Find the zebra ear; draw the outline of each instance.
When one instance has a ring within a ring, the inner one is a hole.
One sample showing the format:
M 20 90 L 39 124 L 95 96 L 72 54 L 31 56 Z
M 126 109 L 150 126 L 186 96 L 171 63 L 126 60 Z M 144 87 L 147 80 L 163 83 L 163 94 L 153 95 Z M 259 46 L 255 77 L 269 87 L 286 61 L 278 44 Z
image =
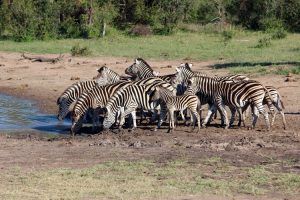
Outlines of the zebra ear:
M 177 67 L 176 66 L 176 71 L 179 72 L 181 70 Z
M 188 79 L 190 80 L 187 80 L 187 85 L 189 85 L 187 86 L 192 85 L 192 79 Z
M 138 64 L 140 64 L 141 61 L 139 59 L 135 59 L 135 63 Z
M 191 69 L 193 65 L 192 63 L 188 63 L 188 65 Z
M 61 102 L 61 98 L 60 96 L 57 100 L 57 104 L 58 106 Z

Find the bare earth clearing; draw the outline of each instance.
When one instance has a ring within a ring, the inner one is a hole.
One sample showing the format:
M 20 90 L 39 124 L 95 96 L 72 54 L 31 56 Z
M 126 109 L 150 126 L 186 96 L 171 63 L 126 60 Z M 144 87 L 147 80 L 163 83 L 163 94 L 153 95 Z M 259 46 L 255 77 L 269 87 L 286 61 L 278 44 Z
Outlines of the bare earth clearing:
M 281 118 L 279 114 L 270 132 L 266 132 L 264 120 L 260 117 L 256 130 L 248 130 L 244 128 L 236 128 L 225 130 L 218 126 L 219 120 L 214 121 L 212 125 L 197 134 L 187 132 L 188 128 L 182 126 L 172 134 L 166 134 L 166 128 L 156 132 L 151 132 L 149 126 L 139 129 L 133 133 L 128 133 L 125 129 L 123 133 L 84 134 L 76 137 L 75 140 L 71 140 L 65 135 L 54 139 L 38 136 L 29 132 L 22 132 L 8 137 L 4 134 L 0 134 L 0 172 L 4 173 L 16 166 L 20 166 L 23 172 L 31 172 L 35 170 L 40 170 L 62 168 L 83 168 L 108 161 L 127 160 L 151 160 L 161 164 L 174 160 L 185 160 L 189 163 L 196 165 L 211 157 L 218 157 L 237 169 L 235 173 L 239 173 L 239 167 L 249 167 L 259 165 L 265 166 L 275 172 L 285 172 L 300 173 L 300 83 L 299 75 L 292 77 L 293 81 L 285 81 L 286 77 L 278 75 L 252 77 L 266 85 L 272 85 L 278 88 L 284 100 L 288 129 L 283 131 Z M 134 59 L 101 57 L 93 58 L 75 58 L 65 55 L 63 61 L 54 64 L 35 62 L 22 59 L 19 53 L 2 53 L 0 55 L 0 92 L 21 97 L 35 100 L 43 112 L 55 114 L 57 110 L 56 99 L 68 86 L 77 81 L 71 79 L 89 80 L 97 74 L 96 69 L 105 64 L 120 74 L 124 74 L 124 69 L 132 63 Z M 162 74 L 175 73 L 175 67 L 184 61 L 158 61 L 148 60 L 151 66 Z M 196 71 L 200 71 L 210 74 L 224 75 L 229 73 L 227 69 L 214 70 L 209 66 L 217 62 L 193 62 Z M 299 199 L 299 189 L 297 195 L 287 196 L 283 194 L 268 194 L 254 198 L 271 199 Z M 238 199 L 254 199 L 251 195 L 243 195 Z M 200 197 L 183 197 L 183 199 L 200 199 Z M 208 176 L 212 173 L 209 169 L 198 169 L 207 171 Z M 48 57 L 56 57 L 59 55 L 42 55 Z M 220 197 L 211 196 L 212 200 Z

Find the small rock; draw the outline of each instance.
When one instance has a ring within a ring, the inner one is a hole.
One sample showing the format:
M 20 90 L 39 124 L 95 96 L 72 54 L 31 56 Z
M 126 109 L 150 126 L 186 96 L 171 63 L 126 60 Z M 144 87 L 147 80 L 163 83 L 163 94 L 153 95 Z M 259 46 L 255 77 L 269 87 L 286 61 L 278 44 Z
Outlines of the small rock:
M 5 66 L 4 64 L 0 64 L 0 67 Z
M 142 143 L 139 141 L 137 141 L 129 145 L 135 148 L 141 148 L 142 147 Z
M 10 77 L 6 80 L 12 80 L 14 79 Z
M 120 64 L 122 63 L 117 61 L 116 64 Z
M 73 76 L 69 79 L 72 80 L 80 80 L 80 77 Z
M 290 78 L 292 77 L 288 77 L 283 81 L 288 82 L 296 82 L 296 79 Z

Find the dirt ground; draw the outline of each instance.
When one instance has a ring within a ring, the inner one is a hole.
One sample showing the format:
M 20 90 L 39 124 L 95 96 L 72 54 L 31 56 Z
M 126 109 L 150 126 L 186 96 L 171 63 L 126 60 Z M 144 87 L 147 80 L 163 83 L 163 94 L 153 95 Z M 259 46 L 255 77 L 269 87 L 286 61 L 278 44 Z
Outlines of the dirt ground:
M 85 167 L 111 160 L 132 160 L 149 159 L 162 163 L 176 159 L 184 159 L 195 164 L 203 159 L 211 157 L 218 157 L 235 166 L 275 165 L 274 169 L 279 172 L 291 172 L 300 173 L 300 76 L 290 77 L 290 81 L 285 81 L 286 77 L 279 75 L 252 76 L 265 85 L 272 85 L 278 88 L 284 100 L 288 130 L 283 130 L 281 118 L 279 114 L 272 129 L 267 133 L 263 118 L 261 117 L 255 130 L 247 130 L 247 128 L 236 128 L 225 130 L 218 126 L 219 121 L 214 122 L 208 128 L 202 129 L 200 133 L 187 133 L 188 128 L 180 126 L 178 130 L 171 134 L 166 133 L 166 127 L 158 132 L 153 132 L 146 125 L 131 133 L 125 130 L 121 133 L 110 132 L 95 134 L 82 134 L 72 140 L 66 135 L 53 139 L 41 136 L 34 133 L 21 131 L 17 134 L 12 135 L 2 134 L 0 129 L 0 173 L 4 172 L 13 166 L 17 165 L 28 171 L 39 169 L 46 169 L 70 167 L 78 168 Z M 31 99 L 36 101 L 43 112 L 53 114 L 57 112 L 56 100 L 65 89 L 77 80 L 70 79 L 90 80 L 97 74 L 96 69 L 105 64 L 120 74 L 124 74 L 124 69 L 132 63 L 134 59 L 101 57 L 93 58 L 75 58 L 65 54 L 63 61 L 54 64 L 37 62 L 23 59 L 19 53 L 8 53 L 0 52 L 0 93 Z M 169 61 L 160 61 L 148 60 L 151 66 L 162 74 L 174 73 L 176 66 L 183 62 L 179 60 Z M 214 70 L 211 66 L 217 62 L 193 62 L 194 70 L 211 74 L 223 75 L 228 73 L 227 69 Z M 48 57 L 56 57 L 59 55 L 42 55 Z M 284 165 L 285 161 L 292 164 Z

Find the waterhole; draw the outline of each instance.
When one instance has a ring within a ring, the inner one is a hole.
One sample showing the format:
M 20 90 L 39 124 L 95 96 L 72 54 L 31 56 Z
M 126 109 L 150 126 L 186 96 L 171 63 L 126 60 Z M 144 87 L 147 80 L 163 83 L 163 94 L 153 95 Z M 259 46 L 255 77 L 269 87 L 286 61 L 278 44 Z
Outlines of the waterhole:
M 70 120 L 58 121 L 55 115 L 42 114 L 33 101 L 17 98 L 12 96 L 4 95 L 0 94 L 0 130 L 5 131 L 21 130 L 30 129 L 49 133 L 69 133 L 70 128 L 71 124 Z

